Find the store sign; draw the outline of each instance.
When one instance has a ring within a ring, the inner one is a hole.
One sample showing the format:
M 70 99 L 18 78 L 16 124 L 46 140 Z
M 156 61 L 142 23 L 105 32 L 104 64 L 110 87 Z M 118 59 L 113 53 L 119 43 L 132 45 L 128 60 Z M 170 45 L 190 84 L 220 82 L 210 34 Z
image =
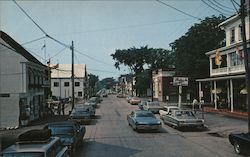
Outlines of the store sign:
M 176 86 L 188 86 L 188 78 L 186 77 L 173 77 L 173 85 Z

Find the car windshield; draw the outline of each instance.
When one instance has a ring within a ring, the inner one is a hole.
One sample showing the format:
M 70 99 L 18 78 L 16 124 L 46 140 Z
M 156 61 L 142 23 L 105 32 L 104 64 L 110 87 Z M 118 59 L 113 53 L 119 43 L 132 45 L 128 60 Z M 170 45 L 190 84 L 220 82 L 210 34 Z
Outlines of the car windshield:
M 72 126 L 51 126 L 47 127 L 51 130 L 52 135 L 67 134 L 73 134 L 74 132 L 74 130 Z
M 153 117 L 154 118 L 155 117 L 153 113 L 149 112 L 138 112 L 137 114 L 136 112 L 136 117 Z
M 176 111 L 175 114 L 177 117 L 194 117 L 194 116 L 193 112 L 189 111 Z
M 21 153 L 13 153 L 3 154 L 3 157 L 44 157 L 44 153 L 42 152 L 23 152 Z

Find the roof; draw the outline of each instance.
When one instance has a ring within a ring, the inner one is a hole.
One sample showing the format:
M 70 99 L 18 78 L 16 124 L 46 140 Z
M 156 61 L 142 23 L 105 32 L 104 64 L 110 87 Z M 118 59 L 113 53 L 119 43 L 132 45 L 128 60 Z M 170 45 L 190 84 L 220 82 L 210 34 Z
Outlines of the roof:
M 46 142 L 42 141 L 40 142 L 36 141 L 38 142 L 32 142 L 28 143 L 30 142 L 24 143 L 16 143 L 7 148 L 3 151 L 3 154 L 14 153 L 20 152 L 18 153 L 25 152 L 30 152 L 28 153 L 35 152 L 46 152 L 55 142 L 59 140 L 59 138 L 57 137 L 52 137 Z
M 18 53 L 24 57 L 29 61 L 37 64 L 45 66 L 42 63 L 31 54 L 23 47 L 13 39 L 7 34 L 4 32 L 0 30 L 0 38 L 9 45 Z
M 57 69 L 52 69 L 51 72 L 51 78 L 71 78 L 72 74 L 71 73 L 72 69 L 72 65 L 70 64 L 59 64 Z M 84 64 L 74 64 L 74 76 L 80 78 L 84 78 L 86 74 L 86 65 Z M 51 66 L 55 65 L 56 64 L 51 64 Z
M 203 82 L 210 81 L 219 80 L 234 79 L 241 78 L 245 78 L 245 75 L 236 75 L 232 76 L 228 76 L 214 77 L 207 78 L 201 79 L 196 79 L 197 82 Z

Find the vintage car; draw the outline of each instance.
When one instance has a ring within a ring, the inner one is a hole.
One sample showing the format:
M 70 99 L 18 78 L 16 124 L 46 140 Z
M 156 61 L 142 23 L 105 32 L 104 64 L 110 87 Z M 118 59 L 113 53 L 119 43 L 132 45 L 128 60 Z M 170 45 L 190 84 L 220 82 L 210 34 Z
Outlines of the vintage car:
M 150 111 L 140 110 L 136 110 L 127 115 L 127 120 L 129 125 L 135 130 L 157 130 L 161 128 L 161 121 L 156 118 L 154 114 Z
M 82 108 L 75 107 L 72 111 L 69 117 L 69 119 L 80 123 L 90 123 L 91 121 L 91 113 L 89 109 L 87 108 L 82 109 Z
M 154 113 L 158 113 L 160 109 L 161 110 L 163 107 L 159 105 L 161 104 L 157 101 L 152 101 L 154 102 L 147 102 L 143 107 L 144 110 L 146 110 L 150 111 Z
M 146 102 L 151 102 L 151 100 L 147 98 L 141 98 L 141 102 L 139 103 L 138 104 L 139 109 L 143 110 L 144 108 L 142 107 L 148 103 Z
M 136 105 L 141 102 L 141 99 L 138 97 L 132 97 L 129 102 L 131 105 Z
M 179 110 L 179 107 L 175 106 L 164 106 L 160 111 L 159 109 L 160 118 L 163 119 L 161 118 L 165 115 L 171 115 L 172 111 L 175 110 Z
M 126 97 L 127 102 L 130 103 L 130 101 L 132 97 L 132 95 L 131 97 L 130 95 Z
M 234 146 L 234 151 L 238 154 L 247 154 L 249 155 L 250 153 L 250 149 L 249 151 L 250 145 L 250 134 L 248 133 L 232 133 L 229 135 L 229 139 L 230 143 Z
M 82 110 L 80 109 L 85 110 L 89 111 L 91 117 L 94 117 L 95 116 L 96 108 L 90 103 L 87 102 L 82 105 L 80 105 L 74 108 L 77 108 L 78 110 Z
M 203 119 L 199 119 L 195 116 L 191 110 L 172 110 L 171 114 L 169 115 L 163 115 L 162 118 L 163 122 L 166 124 L 176 127 L 180 128 L 181 127 L 203 127 L 204 125 L 204 121 Z
M 68 147 L 71 154 L 74 154 L 78 145 L 81 144 L 82 144 L 84 135 L 85 135 L 86 130 L 85 126 L 82 126 L 75 122 L 71 121 L 64 121 L 60 122 L 55 122 L 49 123 L 43 128 L 51 130 L 51 135 L 55 137 L 59 137 L 64 145 Z
M 51 137 L 51 135 L 50 130 L 45 130 L 41 129 L 43 130 L 30 130 L 20 135 L 18 141 L 14 144 L 2 151 L 2 152 L 0 156 L 7 157 L 53 157 L 51 156 L 58 157 L 67 157 L 69 156 L 68 152 L 68 148 L 62 144 L 59 137 Z
M 94 101 L 88 101 L 83 104 L 85 105 L 90 105 L 94 108 L 97 108 L 97 103 Z

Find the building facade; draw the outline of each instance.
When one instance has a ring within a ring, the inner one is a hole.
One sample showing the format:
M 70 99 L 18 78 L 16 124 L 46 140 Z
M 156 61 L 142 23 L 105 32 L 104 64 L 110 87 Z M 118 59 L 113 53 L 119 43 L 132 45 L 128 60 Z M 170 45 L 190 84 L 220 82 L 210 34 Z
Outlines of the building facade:
M 240 16 L 237 14 L 232 16 L 220 24 L 219 27 L 225 31 L 226 37 L 226 46 L 204 53 L 209 57 L 210 67 L 210 77 L 208 78 L 195 80 L 199 83 L 199 97 L 200 101 L 205 99 L 205 103 L 209 103 L 213 104 L 215 109 L 224 108 L 230 110 L 232 113 L 235 109 L 240 110 L 246 110 L 246 96 L 245 73 L 244 54 L 243 50 L 242 33 L 242 26 Z M 249 54 L 250 42 L 250 35 L 249 12 L 249 3 L 247 3 L 248 13 L 245 19 L 246 34 L 248 54 Z
M 59 64 L 57 69 L 52 69 L 51 72 L 51 87 L 52 95 L 57 97 L 60 98 L 67 98 L 72 97 L 72 86 L 71 75 L 72 77 L 71 71 L 72 65 L 70 64 Z M 87 97 L 87 87 L 88 83 L 87 82 L 88 78 L 87 76 L 86 65 L 84 64 L 74 64 L 74 91 L 75 89 L 74 96 L 76 98 L 83 99 Z
M 45 84 L 48 83 L 48 72 L 47 67 L 40 62 L 19 44 L 3 31 L 0 31 L 0 128 L 13 127 L 19 126 L 24 119 L 26 124 L 31 121 L 35 120 L 39 118 L 44 115 L 45 109 L 45 101 L 46 97 L 45 92 Z

